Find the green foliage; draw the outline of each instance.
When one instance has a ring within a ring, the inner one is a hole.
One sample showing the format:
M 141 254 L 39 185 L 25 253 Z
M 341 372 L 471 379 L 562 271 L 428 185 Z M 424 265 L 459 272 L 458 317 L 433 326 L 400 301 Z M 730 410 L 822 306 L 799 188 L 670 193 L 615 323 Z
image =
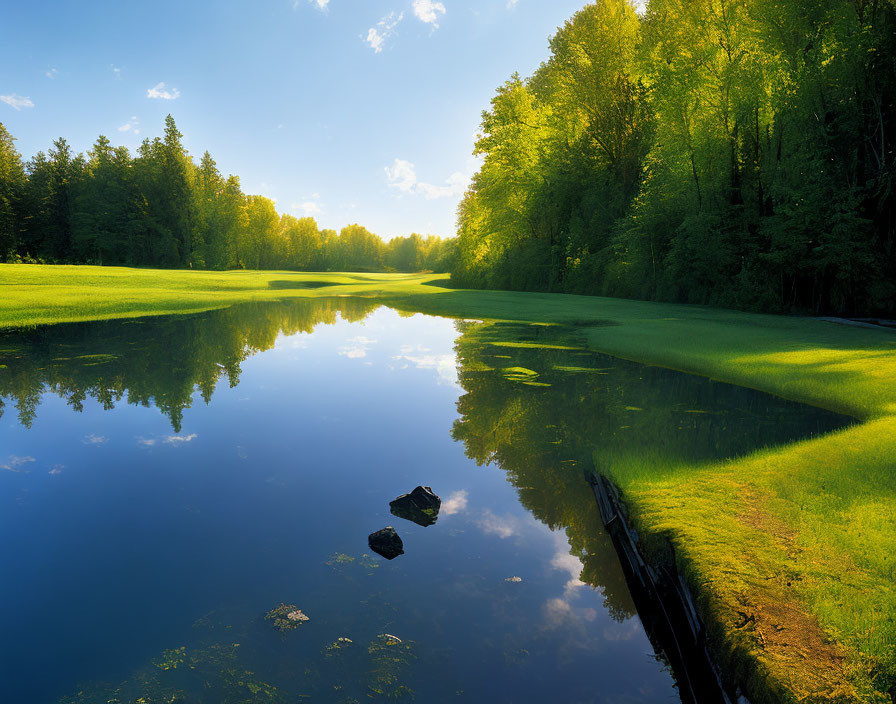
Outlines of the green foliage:
M 277 214 L 274 202 L 262 196 L 243 194 L 237 176 L 224 177 L 207 151 L 195 165 L 171 116 L 166 118 L 163 138 L 145 139 L 134 158 L 125 147 L 115 147 L 102 134 L 85 157 L 74 154 L 65 139 L 56 140 L 48 154 L 39 153 L 24 166 L 9 132 L 0 123 L 0 261 L 19 262 L 24 261 L 224 270 L 233 268 L 308 271 L 449 271 L 454 243 L 432 236 L 409 235 L 386 242 L 359 225 L 350 225 L 339 232 L 320 230 L 314 219 Z
M 781 2 L 769 0 L 650 0 L 643 16 L 636 15 L 630 0 L 601 0 L 582 9 L 551 38 L 551 56 L 528 81 L 516 76 L 499 88 L 484 118 L 476 150 L 485 160 L 459 210 L 457 251 L 452 273 L 469 287 L 571 292 L 714 304 L 756 310 L 891 314 L 896 312 L 896 152 L 892 144 L 896 115 L 896 8 L 891 2 L 839 0 Z
M 20 230 L 21 226 L 20 215 L 25 194 L 26 178 L 21 157 L 14 145 L 14 139 L 2 124 L 0 124 L 0 259 L 4 258 L 11 259 L 17 250 L 21 235 Z
M 368 697 L 390 701 L 406 702 L 414 700 L 414 691 L 401 681 L 408 667 L 417 659 L 413 642 L 406 643 L 394 636 L 382 633 L 369 643 L 367 650 L 371 667 L 368 673 Z

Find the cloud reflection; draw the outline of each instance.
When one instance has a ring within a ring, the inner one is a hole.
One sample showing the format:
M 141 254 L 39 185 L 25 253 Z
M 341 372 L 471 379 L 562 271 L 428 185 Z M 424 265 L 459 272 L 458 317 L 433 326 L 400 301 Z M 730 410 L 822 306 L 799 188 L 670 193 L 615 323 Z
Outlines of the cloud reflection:
M 36 461 L 34 457 L 28 456 L 20 456 L 10 455 L 5 463 L 0 465 L 0 469 L 12 472 L 21 473 L 28 473 L 31 471 L 25 468 L 25 466 Z
M 100 445 L 105 444 L 109 441 L 107 437 L 94 434 L 90 434 L 85 436 L 82 443 L 89 445 Z
M 477 521 L 477 525 L 487 534 L 495 535 L 502 539 L 506 539 L 518 534 L 520 529 L 519 520 L 515 517 L 510 515 L 498 516 L 486 508 L 482 513 L 481 517 Z
M 349 344 L 339 348 L 339 354 L 350 359 L 358 359 L 366 357 L 370 347 L 378 342 L 377 340 L 361 336 L 346 340 Z
M 191 442 L 199 437 L 196 433 L 183 436 L 179 435 L 173 435 L 169 436 L 148 438 L 144 437 L 137 437 L 137 444 L 142 447 L 149 448 L 162 444 L 174 447 L 181 446 Z
M 465 489 L 451 493 L 441 505 L 440 513 L 446 515 L 454 515 L 466 510 L 468 503 L 468 493 Z
M 587 586 L 580 578 L 583 568 L 583 564 L 580 558 L 570 552 L 570 543 L 562 534 L 556 533 L 554 537 L 556 546 L 550 565 L 555 570 L 566 573 L 569 577 L 564 586 L 562 596 L 548 599 L 544 606 L 547 622 L 555 626 L 571 620 L 579 621 L 583 620 L 591 622 L 597 619 L 598 614 L 596 610 L 592 608 L 576 609 L 573 604 L 580 592 L 581 588 Z
M 428 349 L 420 347 L 415 350 L 408 347 L 403 347 L 400 354 L 394 357 L 394 361 L 404 361 L 414 365 L 418 369 L 436 371 L 440 383 L 451 385 L 458 385 L 457 364 L 455 354 L 431 354 Z

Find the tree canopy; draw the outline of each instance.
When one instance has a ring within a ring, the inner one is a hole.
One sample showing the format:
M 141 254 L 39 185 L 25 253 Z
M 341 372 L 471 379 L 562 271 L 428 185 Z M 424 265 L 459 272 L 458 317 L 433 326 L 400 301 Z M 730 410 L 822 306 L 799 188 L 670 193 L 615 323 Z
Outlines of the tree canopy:
M 457 253 L 452 272 L 461 286 L 572 292 L 712 304 L 778 312 L 893 313 L 896 309 L 896 160 L 893 149 L 896 124 L 896 6 L 887 0 L 651 0 L 640 16 L 630 0 L 598 0 L 575 14 L 550 41 L 551 56 L 528 80 L 515 75 L 499 89 L 484 116 L 475 151 L 485 159 L 459 209 Z
M 272 199 L 243 193 L 237 176 L 224 177 L 207 151 L 196 164 L 185 148 L 174 118 L 167 116 L 163 137 L 144 140 L 134 156 L 101 135 L 86 155 L 75 154 L 66 140 L 58 138 L 47 153 L 42 152 L 24 163 L 8 130 L 0 123 L 0 260 L 211 269 L 249 268 L 254 269 L 389 271 L 448 271 L 454 242 L 433 236 L 396 237 L 386 242 L 357 223 L 338 232 L 320 229 L 314 218 L 279 214 Z

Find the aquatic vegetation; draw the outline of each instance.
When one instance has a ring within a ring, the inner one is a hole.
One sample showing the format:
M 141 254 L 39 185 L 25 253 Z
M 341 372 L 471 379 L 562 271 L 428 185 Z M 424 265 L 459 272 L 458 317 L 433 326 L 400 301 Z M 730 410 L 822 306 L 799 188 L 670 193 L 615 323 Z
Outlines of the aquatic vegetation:
M 336 553 L 327 560 L 325 564 L 339 574 L 350 579 L 364 571 L 368 576 L 373 574 L 373 571 L 380 567 L 380 563 L 372 556 L 366 553 L 358 557 L 353 556 L 343 553 Z
M 358 564 L 360 567 L 367 571 L 367 575 L 373 575 L 373 570 L 380 569 L 381 563 L 375 560 L 372 556 L 365 554 L 359 559 Z
M 172 670 L 177 668 L 184 663 L 186 655 L 186 647 L 182 646 L 175 649 L 169 649 L 164 651 L 159 659 L 152 663 L 161 670 Z
M 735 403 L 733 396 L 751 393 L 731 386 L 732 402 L 726 403 L 724 385 L 688 378 L 689 393 L 661 368 L 632 367 L 640 385 L 615 368 L 611 385 L 596 387 L 591 375 L 565 371 L 566 366 L 608 367 L 601 361 L 568 365 L 537 351 L 520 351 L 507 366 L 540 369 L 555 388 L 549 395 L 526 391 L 520 384 L 508 384 L 500 370 L 490 375 L 475 370 L 475 361 L 487 342 L 499 335 L 518 336 L 514 326 L 496 324 L 468 334 L 457 343 L 462 362 L 460 382 L 467 392 L 458 405 L 463 418 L 455 425 L 455 437 L 465 440 L 470 457 L 500 464 L 520 490 L 520 500 L 547 524 L 564 525 L 575 516 L 568 530 L 587 555 L 600 549 L 585 529 L 595 506 L 587 491 L 578 499 L 581 471 L 574 462 L 563 471 L 563 461 L 580 452 L 594 455 L 594 462 L 621 487 L 639 531 L 659 561 L 669 559 L 668 538 L 673 539 L 680 570 L 694 583 L 719 652 L 736 643 L 727 671 L 748 668 L 758 652 L 770 671 L 751 674 L 753 691 L 774 691 L 785 702 L 787 690 L 806 694 L 851 688 L 853 701 L 879 701 L 877 693 L 893 687 L 884 674 L 894 670 L 896 627 L 884 614 L 896 613 L 891 554 L 896 538 L 893 505 L 892 472 L 883 459 L 892 440 L 891 422 L 877 421 L 824 436 L 825 428 L 812 426 L 819 437 L 794 444 L 786 425 L 801 422 L 783 406 L 764 421 L 757 412 L 774 401 Z M 581 580 L 600 586 L 608 577 L 591 567 L 586 556 Z M 619 590 L 607 589 L 610 610 L 627 608 Z M 755 453 L 755 436 L 760 435 L 771 448 Z M 840 657 L 829 658 L 831 642 L 842 648 Z M 745 622 L 738 611 L 765 623 Z M 563 494 L 562 503 L 543 499 Z M 792 407 L 805 418 L 810 409 Z M 466 358 L 474 362 L 467 373 Z
M 286 700 L 278 688 L 260 678 L 252 671 L 240 666 L 237 661 L 236 646 L 232 644 L 215 644 L 208 647 L 187 651 L 184 647 L 166 651 L 161 660 L 156 660 L 126 681 L 114 686 L 99 685 L 83 689 L 76 694 L 60 699 L 58 704 L 185 704 L 203 702 L 218 704 L 279 704 Z M 173 667 L 164 667 L 159 664 L 176 661 Z M 175 677 L 179 685 L 172 684 Z
M 606 368 L 595 368 L 561 365 L 554 365 L 555 370 L 568 373 L 585 373 L 603 375 L 607 375 L 609 370 Z
M 392 634 L 381 634 L 369 643 L 367 650 L 370 660 L 370 668 L 367 672 L 369 695 L 392 701 L 410 701 L 414 699 L 414 691 L 400 681 L 408 668 L 416 659 L 413 643 L 403 641 Z
M 144 673 L 140 673 L 130 680 L 114 687 L 99 685 L 82 688 L 76 694 L 60 698 L 57 704 L 187 704 L 190 700 L 186 691 L 178 688 L 164 685 L 152 676 Z
M 506 367 L 502 369 L 504 377 L 512 381 L 529 381 L 538 377 L 539 376 L 538 372 L 522 367 Z
M 296 629 L 303 624 L 311 620 L 296 606 L 283 603 L 265 615 L 265 620 L 271 621 L 274 628 L 282 632 L 288 632 Z
M 268 703 L 273 704 L 284 701 L 277 688 L 264 681 L 254 678 L 254 673 L 245 670 L 231 669 L 224 671 L 224 684 L 238 699 L 227 698 L 221 703 L 238 702 L 248 704 L 257 704 Z
M 329 658 L 338 652 L 352 647 L 355 643 L 349 638 L 345 637 L 341 637 L 326 647 L 326 654 Z
M 352 564 L 355 560 L 355 557 L 342 553 L 336 553 L 325 563 L 329 566 L 339 566 Z

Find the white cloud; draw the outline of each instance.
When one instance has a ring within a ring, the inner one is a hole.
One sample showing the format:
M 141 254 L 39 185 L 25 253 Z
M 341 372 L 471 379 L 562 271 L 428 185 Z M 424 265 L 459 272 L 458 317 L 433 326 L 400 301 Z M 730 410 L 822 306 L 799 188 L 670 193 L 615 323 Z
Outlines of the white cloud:
M 385 170 L 390 187 L 398 189 L 400 191 L 409 193 L 414 191 L 417 183 L 417 178 L 414 164 L 404 160 L 396 158 L 391 166 L 387 166 Z
M 320 193 L 313 193 L 311 198 L 299 203 L 292 203 L 290 207 L 292 211 L 302 213 L 307 217 L 312 217 L 318 215 L 323 212 L 323 207 L 320 202 Z
M 321 206 L 317 203 L 313 201 L 308 201 L 297 204 L 293 204 L 292 209 L 303 212 L 305 216 L 312 216 L 320 214 L 322 210 Z
M 547 600 L 545 607 L 550 621 L 555 622 L 566 620 L 572 617 L 572 608 L 570 604 L 567 600 L 559 598 L 555 598 Z
M 5 464 L 0 464 L 0 469 L 18 473 L 28 473 L 30 470 L 24 469 L 25 465 L 33 463 L 36 461 L 34 457 L 28 456 L 20 456 L 10 455 Z
M 450 515 L 454 515 L 466 510 L 468 503 L 468 492 L 463 490 L 452 493 L 442 504 L 440 510 L 440 514 Z
M 396 158 L 391 166 L 384 167 L 390 187 L 404 193 L 424 196 L 428 200 L 462 196 L 465 191 L 470 180 L 468 176 L 460 172 L 456 172 L 447 179 L 445 185 L 436 185 L 419 181 L 416 174 L 416 168 L 414 164 L 405 160 Z
M 325 12 L 328 8 L 329 2 L 331 0 L 307 0 L 318 9 Z M 299 0 L 295 0 L 294 7 L 297 7 L 299 3 Z
M 21 96 L 14 93 L 7 95 L 0 95 L 0 101 L 12 107 L 19 112 L 23 108 L 33 108 L 35 103 L 28 97 Z
M 175 88 L 169 88 L 164 82 L 160 82 L 155 86 L 147 90 L 147 97 L 153 99 L 174 100 L 180 97 L 180 91 Z
M 438 27 L 438 18 L 446 13 L 446 9 L 443 3 L 432 0 L 414 0 L 413 5 L 413 10 L 416 17 L 426 23 L 431 24 L 435 27 Z
M 194 433 L 184 436 L 175 435 L 171 436 L 147 438 L 145 437 L 137 437 L 137 445 L 148 448 L 154 447 L 160 443 L 175 447 L 189 443 L 198 438 L 197 434 Z
M 376 28 L 369 28 L 366 40 L 375 53 L 381 53 L 383 44 L 385 40 L 385 36 L 379 32 Z
M 131 132 L 136 135 L 140 134 L 139 122 L 136 116 L 132 116 L 128 122 L 118 128 L 118 131 L 123 132 Z
M 198 438 L 197 433 L 193 433 L 185 436 L 169 436 L 163 439 L 164 443 L 169 445 L 176 446 L 184 444 L 189 443 Z
M 400 12 L 396 18 L 395 12 L 391 12 L 379 21 L 376 26 L 369 29 L 365 40 L 368 44 L 377 54 L 383 52 L 383 46 L 387 39 L 393 35 L 398 24 L 403 20 L 404 14 Z
M 370 347 L 378 342 L 376 340 L 361 336 L 346 340 L 349 344 L 339 348 L 339 354 L 350 359 L 360 359 L 365 358 Z
M 417 184 L 417 190 L 428 200 L 462 196 L 466 190 L 469 182 L 469 177 L 459 172 L 454 172 L 447 180 L 445 186 L 438 186 L 422 182 Z
M 403 351 L 403 353 L 394 357 L 396 361 L 407 361 L 419 369 L 436 370 L 440 382 L 449 385 L 453 385 L 457 383 L 457 374 L 456 357 L 451 354 L 440 355 L 434 354 L 410 354 Z
M 51 475 L 59 475 L 65 470 L 66 466 L 61 464 L 56 464 L 47 472 Z
M 100 436 L 93 434 L 91 434 L 84 437 L 83 443 L 89 445 L 100 445 L 108 443 L 108 438 L 104 436 Z
M 111 66 L 110 64 L 110 69 L 114 75 L 116 79 L 120 79 L 121 77 L 121 73 L 122 69 L 120 67 L 116 67 L 113 63 Z
M 50 79 L 54 79 L 59 75 L 59 71 L 56 68 L 52 68 L 45 72 L 45 76 Z
M 519 521 L 514 517 L 510 515 L 502 517 L 496 515 L 486 508 L 477 524 L 484 533 L 494 535 L 502 539 L 506 539 L 516 535 L 519 531 Z
M 519 0 L 507 0 L 507 9 L 514 9 L 518 4 Z
M 551 566 L 553 569 L 568 573 L 570 578 L 567 582 L 565 587 L 567 591 L 573 590 L 586 585 L 579 579 L 583 568 L 581 560 L 577 557 L 564 550 L 563 547 L 559 547 L 551 561 Z

